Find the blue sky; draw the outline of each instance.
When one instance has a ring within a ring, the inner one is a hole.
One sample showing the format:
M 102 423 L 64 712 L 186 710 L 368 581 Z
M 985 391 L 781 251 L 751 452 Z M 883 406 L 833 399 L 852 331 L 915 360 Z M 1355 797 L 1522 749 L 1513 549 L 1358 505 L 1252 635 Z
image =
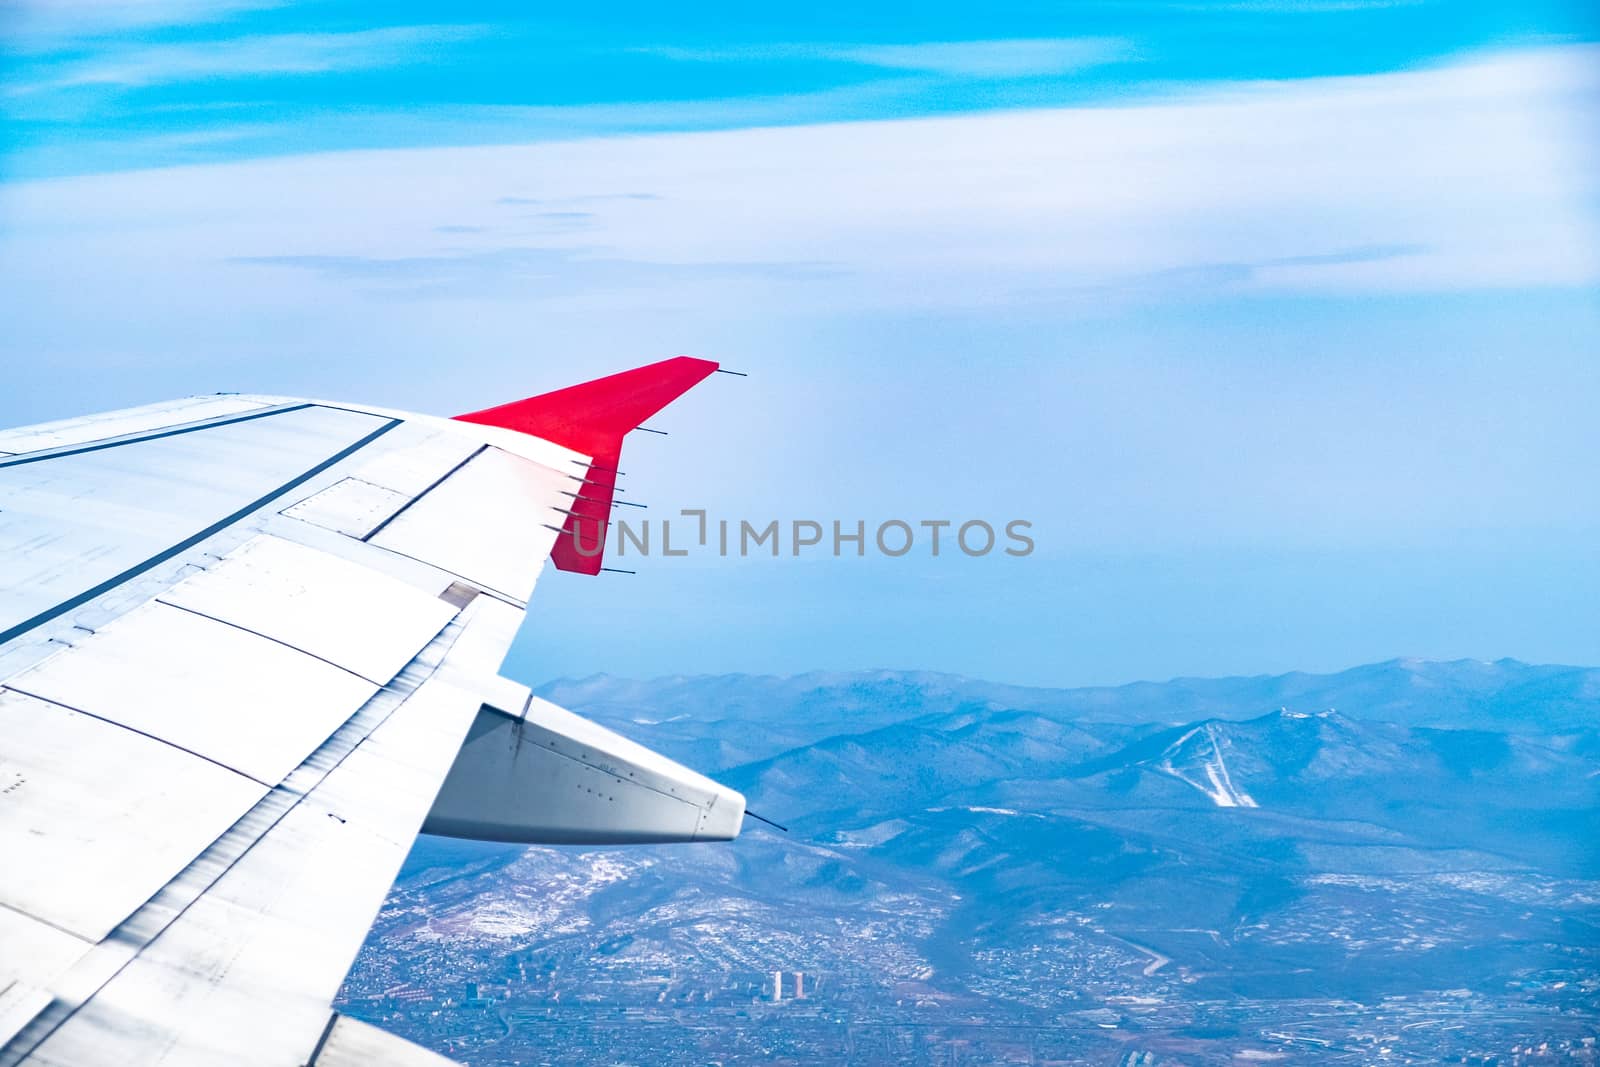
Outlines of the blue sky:
M 0 423 L 16 424 L 195 392 L 241 390 L 355 399 L 450 414 L 685 351 L 753 374 L 710 382 L 662 417 L 672 436 L 629 442 L 630 491 L 662 511 L 701 505 L 730 518 L 1029 518 L 1040 547 L 1028 560 L 650 561 L 636 578 L 549 576 L 510 672 L 531 682 L 557 675 L 917 666 L 1048 685 L 1344 665 L 1398 655 L 1600 662 L 1600 499 L 1593 476 L 1600 396 L 1596 26 L 1581 6 L 1336 1 L 804 8 L 804 12 L 612 7 L 545 17 L 522 6 L 85 2 L 8 9 L 0 28 L 0 360 L 7 368 Z
M 1389 0 L 1255 0 L 957 5 L 807 5 L 757 14 L 744 5 L 620 4 L 550 15 L 526 4 L 469 2 L 448 5 L 118 0 L 23 1 L 2 15 L 11 173 L 21 177 L 360 147 L 517 142 L 598 133 L 852 120 L 1137 100 L 1184 83 L 1373 74 L 1439 61 L 1473 50 L 1592 38 L 1596 17 L 1577 3 L 1393 2 Z

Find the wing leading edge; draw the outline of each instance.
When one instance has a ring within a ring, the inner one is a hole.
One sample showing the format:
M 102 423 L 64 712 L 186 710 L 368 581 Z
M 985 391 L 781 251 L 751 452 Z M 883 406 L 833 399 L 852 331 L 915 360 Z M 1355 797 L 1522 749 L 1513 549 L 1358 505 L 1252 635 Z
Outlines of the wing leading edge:
M 603 541 L 623 436 L 717 367 L 686 356 L 456 419 L 276 397 L 203 398 L 0 434 L 0 805 L 0 1067 L 226 1064 L 253 1067 L 444 1061 L 331 1011 L 329 1005 L 419 828 L 497 840 L 596 842 L 731 840 L 742 823 L 744 797 L 498 677 L 546 555 L 566 570 L 597 573 L 601 558 L 577 551 Z

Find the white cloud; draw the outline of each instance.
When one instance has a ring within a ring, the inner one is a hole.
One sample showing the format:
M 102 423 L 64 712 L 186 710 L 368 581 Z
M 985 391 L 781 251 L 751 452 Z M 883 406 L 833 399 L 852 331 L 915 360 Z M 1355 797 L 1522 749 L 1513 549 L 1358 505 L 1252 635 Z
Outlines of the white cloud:
M 113 296 L 161 290 L 160 308 L 181 306 L 198 292 L 266 312 L 316 291 L 319 307 L 412 286 L 431 297 L 602 309 L 717 305 L 736 292 L 741 306 L 811 309 L 1086 307 L 1217 293 L 1449 291 L 1594 284 L 1600 277 L 1595 238 L 1596 169 L 1590 154 L 1600 67 L 1593 47 L 1564 47 L 1489 56 L 1437 70 L 1207 89 L 1131 106 L 1066 108 L 957 117 L 608 138 L 529 145 L 357 152 L 27 183 L 6 188 L 0 206 L 15 221 L 8 254 L 28 263 L 42 308 L 92 286 Z M 635 195 L 587 202 L 582 225 L 558 225 L 517 201 L 560 201 L 623 193 Z M 590 259 L 589 288 L 540 281 Z M 125 314 L 147 315 L 149 300 L 129 298 Z M 507 284 L 490 284 L 486 272 L 504 268 Z
M 1130 43 L 1120 38 L 1022 39 L 865 46 L 832 50 L 832 56 L 871 66 L 941 74 L 952 77 L 981 78 L 1009 78 L 1066 74 L 1133 58 L 1136 52 Z
M 879 68 L 927 73 L 959 78 L 1010 78 L 1066 74 L 1136 57 L 1132 42 L 1115 37 L 1083 37 L 1079 38 L 1039 38 L 862 45 L 854 44 L 778 44 L 709 48 L 655 46 L 636 50 L 684 62 L 757 62 L 773 60 L 822 60 L 841 61 Z
M 1205 0 L 1201 2 L 1184 2 L 1180 0 L 1172 0 L 1166 5 L 1168 10 L 1187 12 L 1196 11 L 1208 14 L 1231 12 L 1261 13 L 1282 15 L 1343 13 L 1418 6 L 1430 0 Z
M 279 6 L 283 0 L 19 0 L 7 6 L 2 19 L 9 46 L 28 50 L 59 45 L 75 39 L 141 28 L 219 22 L 241 12 Z
M 432 46 L 469 39 L 483 32 L 479 27 L 460 25 L 419 25 L 337 33 L 303 33 L 250 36 L 175 44 L 107 48 L 92 58 L 45 65 L 10 89 L 12 95 L 82 87 L 131 87 L 220 78 L 308 74 L 374 68 L 416 61 Z

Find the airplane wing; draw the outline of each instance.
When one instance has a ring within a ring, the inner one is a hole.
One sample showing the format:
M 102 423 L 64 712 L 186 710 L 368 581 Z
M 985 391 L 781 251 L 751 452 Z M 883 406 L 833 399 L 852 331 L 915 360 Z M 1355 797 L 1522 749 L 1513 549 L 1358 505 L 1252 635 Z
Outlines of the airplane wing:
M 0 434 L 0 1067 L 442 1065 L 446 1060 L 329 1008 L 418 830 L 500 840 L 586 842 L 732 840 L 742 825 L 744 797 L 556 706 L 497 675 L 546 559 L 583 574 L 600 571 L 623 435 L 717 367 L 685 357 L 453 420 L 343 404 L 250 395 L 196 398 Z

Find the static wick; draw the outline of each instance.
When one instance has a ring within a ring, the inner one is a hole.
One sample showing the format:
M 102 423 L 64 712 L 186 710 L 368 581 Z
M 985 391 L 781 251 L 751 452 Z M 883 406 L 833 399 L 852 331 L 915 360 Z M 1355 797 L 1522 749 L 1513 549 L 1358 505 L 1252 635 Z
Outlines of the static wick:
M 789 833 L 788 828 L 772 820 L 762 816 L 746 808 L 745 814 L 750 817 L 775 828 L 785 833 Z
M 600 465 L 579 460 L 571 460 L 573 464 L 590 469 L 612 473 L 622 477 L 626 474 L 618 469 L 605 467 Z
M 714 373 L 721 373 L 735 376 L 746 377 L 750 376 L 746 373 L 721 368 L 717 368 Z
M 604 498 L 587 496 L 561 491 L 561 495 L 565 495 L 577 501 L 598 502 L 604 503 L 608 501 Z M 610 501 L 610 503 L 614 505 L 618 503 L 628 503 L 628 502 Z M 646 505 L 638 504 L 633 506 L 643 507 Z
M 586 478 L 580 478 L 574 475 L 565 475 L 569 479 L 587 485 L 598 485 L 605 486 L 605 483 Z M 625 491 L 617 487 L 615 491 L 620 492 Z
M 603 572 L 619 573 L 633 575 L 637 574 L 637 571 L 610 567 L 602 567 L 599 569 Z
M 664 436 L 668 436 L 668 432 L 643 426 L 639 426 L 635 428 L 641 431 Z
M 628 501 L 616 500 L 612 502 L 613 506 L 631 506 L 639 508 L 647 508 L 649 505 Z

